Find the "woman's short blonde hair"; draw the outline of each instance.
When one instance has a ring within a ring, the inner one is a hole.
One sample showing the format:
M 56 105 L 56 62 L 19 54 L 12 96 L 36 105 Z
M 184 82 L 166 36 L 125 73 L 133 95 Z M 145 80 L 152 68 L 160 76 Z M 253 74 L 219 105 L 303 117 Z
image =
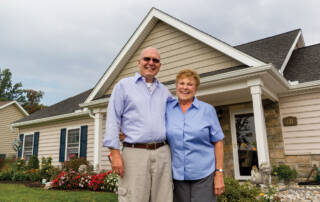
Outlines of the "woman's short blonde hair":
M 183 69 L 185 70 L 181 70 L 177 75 L 176 78 L 176 82 L 177 84 L 179 80 L 183 78 L 194 78 L 196 83 L 196 87 L 197 89 L 200 84 L 200 77 L 198 73 L 190 69 Z

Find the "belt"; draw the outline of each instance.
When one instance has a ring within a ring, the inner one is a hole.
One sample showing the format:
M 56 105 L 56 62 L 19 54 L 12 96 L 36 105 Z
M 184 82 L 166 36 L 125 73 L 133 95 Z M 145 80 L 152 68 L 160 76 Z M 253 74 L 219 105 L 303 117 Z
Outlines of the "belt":
M 162 146 L 166 145 L 168 143 L 165 141 L 157 143 L 130 143 L 124 142 L 123 145 L 125 147 L 137 148 L 146 149 L 154 150 L 157 149 Z

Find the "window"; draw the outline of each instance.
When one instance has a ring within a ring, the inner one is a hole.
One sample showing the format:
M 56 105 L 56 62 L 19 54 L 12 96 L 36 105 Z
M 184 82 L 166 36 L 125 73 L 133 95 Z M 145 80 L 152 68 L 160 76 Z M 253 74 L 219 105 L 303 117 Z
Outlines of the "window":
M 30 158 L 33 154 L 33 145 L 34 135 L 32 134 L 30 135 L 25 135 L 25 137 L 23 149 L 23 155 L 24 159 L 29 160 Z
M 79 157 L 80 141 L 80 129 L 78 128 L 76 129 L 72 129 L 68 130 L 67 139 L 67 147 L 66 160 L 68 160 L 73 156 Z

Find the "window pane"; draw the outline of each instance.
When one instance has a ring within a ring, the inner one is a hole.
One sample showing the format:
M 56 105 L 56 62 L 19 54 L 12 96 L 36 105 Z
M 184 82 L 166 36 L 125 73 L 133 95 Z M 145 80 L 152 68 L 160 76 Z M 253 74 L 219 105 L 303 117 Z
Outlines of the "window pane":
M 24 144 L 24 148 L 23 146 L 24 152 L 24 154 L 23 155 L 26 160 L 29 160 L 32 155 L 33 145 L 33 135 L 26 135 L 25 137 Z
M 79 145 L 80 138 L 79 129 L 70 129 L 72 130 L 68 130 L 68 138 L 67 147 L 67 160 L 69 160 L 71 155 L 74 156 L 79 156 Z

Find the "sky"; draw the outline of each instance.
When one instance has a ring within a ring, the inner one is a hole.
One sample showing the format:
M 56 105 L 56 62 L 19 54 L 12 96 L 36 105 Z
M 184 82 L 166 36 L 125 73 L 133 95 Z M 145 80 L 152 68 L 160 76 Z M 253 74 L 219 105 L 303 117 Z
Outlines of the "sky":
M 200 0 L 120 0 L 116 1 L 102 0 L 0 0 L 0 69 L 9 68 L 13 75 L 13 82 L 21 82 L 25 89 L 41 90 L 45 93 L 41 102 L 46 105 L 51 105 L 89 89 L 93 88 L 121 49 L 136 29 L 152 7 L 159 9 L 231 45 L 237 45 L 301 28 L 306 46 L 320 43 L 320 0 Z

